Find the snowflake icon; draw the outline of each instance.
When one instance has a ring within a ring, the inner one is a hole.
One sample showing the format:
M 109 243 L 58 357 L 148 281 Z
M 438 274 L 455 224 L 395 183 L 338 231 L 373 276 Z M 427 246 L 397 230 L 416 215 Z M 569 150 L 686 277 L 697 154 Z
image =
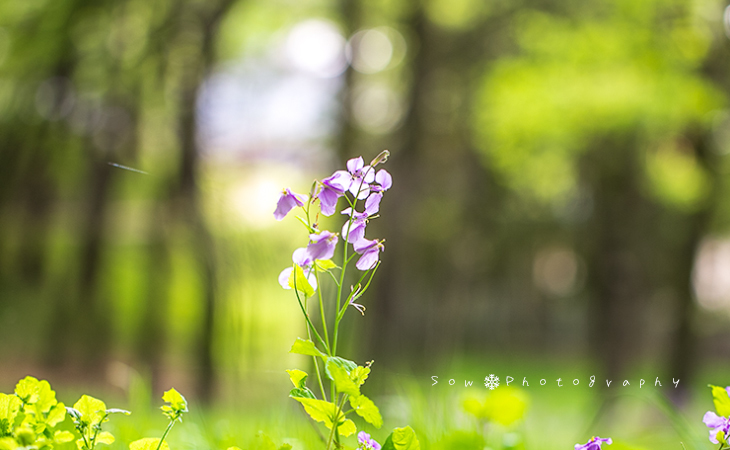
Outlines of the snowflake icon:
M 485 377 L 485 387 L 489 388 L 490 390 L 494 390 L 495 388 L 499 386 L 499 377 L 498 377 L 493 374 L 491 374 L 487 377 Z

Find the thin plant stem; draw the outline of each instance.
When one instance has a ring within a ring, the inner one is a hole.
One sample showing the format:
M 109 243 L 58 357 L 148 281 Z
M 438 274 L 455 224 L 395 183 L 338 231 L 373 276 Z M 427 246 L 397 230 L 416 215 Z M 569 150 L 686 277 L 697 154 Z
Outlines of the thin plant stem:
M 294 275 L 294 289 L 300 308 L 302 311 L 309 326 L 312 330 L 322 346 L 324 347 L 328 354 L 330 354 L 329 348 L 327 344 L 323 340 L 312 323 L 306 310 L 303 305 L 299 295 L 299 292 L 296 285 L 296 272 Z M 296 267 L 294 270 L 296 271 Z
M 315 262 L 314 267 L 316 281 L 317 279 L 318 290 L 317 288 L 319 302 L 319 306 L 322 323 L 323 328 L 324 338 L 329 347 L 328 327 L 327 326 L 324 308 L 323 304 L 322 287 L 318 274 L 319 272 Z M 334 356 L 331 353 L 330 356 Z
M 160 440 L 156 449 L 156 450 L 160 450 L 161 447 L 164 440 L 173 426 L 177 418 L 173 419 L 172 419 L 167 427 Z

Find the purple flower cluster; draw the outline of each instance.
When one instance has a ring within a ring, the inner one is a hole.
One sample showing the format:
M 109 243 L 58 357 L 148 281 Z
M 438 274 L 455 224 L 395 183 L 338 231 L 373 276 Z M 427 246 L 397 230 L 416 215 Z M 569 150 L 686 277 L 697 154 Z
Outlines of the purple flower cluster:
M 378 442 L 371 438 L 369 434 L 363 431 L 358 433 L 358 442 L 359 444 L 358 449 L 367 450 L 381 450 L 381 446 Z
M 709 440 L 714 444 L 719 444 L 720 440 L 727 442 L 728 433 L 730 432 L 730 418 L 720 416 L 713 412 L 709 411 L 704 414 L 703 421 L 710 429 L 709 432 Z
M 592 437 L 587 443 L 582 445 L 577 443 L 575 446 L 575 450 L 601 450 L 601 446 L 604 442 L 609 445 L 612 444 L 612 439 L 608 438 Z
M 294 193 L 288 189 L 283 190 L 274 213 L 275 219 L 281 220 L 295 207 L 304 207 L 315 201 L 319 201 L 320 208 L 323 215 L 330 216 L 335 213 L 338 200 L 349 192 L 353 198 L 348 200 L 351 206 L 341 212 L 348 217 L 342 227 L 341 235 L 360 256 L 355 266 L 360 270 L 365 271 L 375 268 L 379 260 L 379 254 L 384 248 L 383 240 L 369 240 L 365 238 L 365 231 L 368 220 L 377 215 L 384 192 L 392 187 L 392 176 L 385 170 L 375 170 L 375 166 L 384 161 L 389 154 L 385 150 L 369 165 L 365 165 L 362 157 L 350 159 L 346 165 L 348 170 L 339 170 L 329 177 L 318 182 L 311 198 L 307 196 Z M 337 235 L 328 231 L 320 231 L 313 227 L 314 233 L 309 234 L 310 242 L 306 248 L 297 249 L 293 255 L 293 262 L 303 269 L 305 275 L 315 289 L 313 265 L 316 260 L 326 260 L 332 258 L 338 241 Z M 294 267 L 281 271 L 279 282 L 286 289 L 290 289 L 289 280 Z M 364 211 L 360 212 L 355 209 L 358 200 L 364 200 Z

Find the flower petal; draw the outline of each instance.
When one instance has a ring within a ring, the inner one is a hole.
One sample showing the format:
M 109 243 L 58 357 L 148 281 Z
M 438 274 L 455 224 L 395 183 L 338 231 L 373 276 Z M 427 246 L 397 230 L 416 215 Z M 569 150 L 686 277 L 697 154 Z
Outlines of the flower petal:
M 343 193 L 349 189 L 352 182 L 352 178 L 350 174 L 346 171 L 340 170 L 341 171 L 336 171 L 333 175 L 323 180 L 324 185 L 337 190 Z
M 365 203 L 365 213 L 369 216 L 376 215 L 379 211 L 379 206 L 383 196 L 381 193 L 374 193 L 368 197 Z
M 713 428 L 721 427 L 725 424 L 727 419 L 719 416 L 715 413 L 711 411 L 707 411 L 703 417 L 703 423 L 707 426 Z
M 292 258 L 293 262 L 300 266 L 305 267 L 311 265 L 313 261 L 306 248 L 297 248 L 293 253 Z
M 353 244 L 363 239 L 365 231 L 365 222 L 360 220 L 356 220 L 352 222 L 352 227 L 350 230 L 350 222 L 348 219 L 344 224 L 342 230 L 342 236 L 346 238 L 347 242 Z
M 377 173 L 375 177 L 375 182 L 381 186 L 383 190 L 389 190 L 392 186 L 392 176 L 384 169 L 380 169 Z
M 326 186 L 322 190 L 318 195 L 320 202 L 320 206 L 322 214 L 326 216 L 330 216 L 335 213 L 336 206 L 339 196 L 336 191 Z
M 291 195 L 290 197 L 285 191 L 280 197 L 277 203 L 276 209 L 274 212 L 274 216 L 276 220 L 282 220 L 288 213 L 292 209 L 296 206 L 295 200 Z
M 362 271 L 370 270 L 378 263 L 380 250 L 378 248 L 374 248 L 364 252 L 356 264 L 356 268 Z
M 350 173 L 350 174 L 354 174 L 363 167 L 364 163 L 364 161 L 362 157 L 356 157 L 358 158 L 354 158 L 347 161 L 347 168 Z
M 285 289 L 286 289 L 288 290 L 292 288 L 289 286 L 289 279 L 293 270 L 293 268 L 292 267 L 288 267 L 281 272 L 278 277 L 278 281 L 281 286 Z

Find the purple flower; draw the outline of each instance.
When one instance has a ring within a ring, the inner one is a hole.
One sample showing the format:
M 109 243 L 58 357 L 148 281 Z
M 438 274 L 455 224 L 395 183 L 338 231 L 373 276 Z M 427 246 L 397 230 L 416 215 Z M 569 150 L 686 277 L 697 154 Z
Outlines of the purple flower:
M 292 259 L 295 264 L 303 269 L 303 273 L 307 280 L 315 291 L 317 288 L 316 276 L 313 269 L 313 264 L 314 260 L 309 255 L 306 248 L 299 248 L 293 252 Z M 281 272 L 278 278 L 279 284 L 285 289 L 290 289 L 293 287 L 289 284 L 289 280 L 293 271 L 293 267 L 288 267 Z
M 333 257 L 338 239 L 337 235 L 328 231 L 323 231 L 317 234 L 310 234 L 311 243 L 307 246 L 306 250 L 308 257 L 312 260 L 326 260 Z
M 727 439 L 727 435 L 730 430 L 730 418 L 719 416 L 713 412 L 709 411 L 704 414 L 703 421 L 710 429 L 709 434 L 709 440 L 714 444 L 718 444 L 721 439 L 724 443 Z
M 371 184 L 370 188 L 372 191 L 377 192 L 386 191 L 392 187 L 392 177 L 386 170 L 382 169 L 377 172 L 375 176 L 375 184 Z
M 351 178 L 351 182 L 349 190 L 357 199 L 366 199 L 370 193 L 370 183 L 375 182 L 375 172 L 370 165 L 365 166 L 362 156 L 348 160 L 347 164 L 347 168 Z
M 361 255 L 360 259 L 356 262 L 356 268 L 363 271 L 369 270 L 375 267 L 379 260 L 379 254 L 384 248 L 382 241 L 372 240 L 368 240 L 363 238 L 355 243 L 353 245 L 354 250 Z
M 575 450 L 600 450 L 603 442 L 605 442 L 610 445 L 612 443 L 612 439 L 608 438 L 592 437 L 587 443 L 582 445 L 580 444 L 575 444 Z
M 351 175 L 347 171 L 341 170 L 336 172 L 331 176 L 322 180 L 322 189 L 317 195 L 320 201 L 321 210 L 323 215 L 330 216 L 334 213 L 337 201 L 350 187 L 352 183 Z
M 288 213 L 292 209 L 296 206 L 302 207 L 307 200 L 307 196 L 299 194 L 293 193 L 290 189 L 286 188 L 282 192 L 277 204 L 276 210 L 274 212 L 274 216 L 276 220 L 282 220 Z
M 371 438 L 369 434 L 362 431 L 358 433 L 359 449 L 372 450 L 380 450 L 381 446 L 378 442 Z
M 379 207 L 382 197 L 382 193 L 372 193 L 365 202 L 365 211 L 361 212 L 353 211 L 353 208 L 348 208 L 342 211 L 341 213 L 352 217 L 352 222 L 349 217 L 342 227 L 342 235 L 346 238 L 347 242 L 354 244 L 364 238 L 365 229 L 368 218 L 374 215 L 379 211 Z

